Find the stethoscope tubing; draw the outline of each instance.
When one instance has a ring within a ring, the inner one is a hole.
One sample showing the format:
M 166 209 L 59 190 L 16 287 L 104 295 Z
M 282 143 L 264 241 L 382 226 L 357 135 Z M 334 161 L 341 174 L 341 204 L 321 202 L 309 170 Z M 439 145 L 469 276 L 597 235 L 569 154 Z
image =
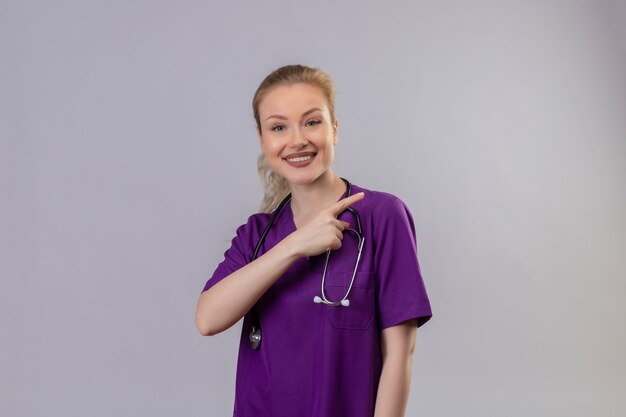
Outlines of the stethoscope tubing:
M 342 299 L 338 301 L 330 301 L 325 294 L 325 280 L 331 251 L 327 249 L 325 264 L 322 278 L 321 293 L 321 297 L 317 296 L 314 297 L 314 303 L 322 303 L 331 306 L 342 306 L 347 307 L 350 305 L 348 297 L 354 283 L 365 239 L 359 232 L 351 228 L 347 228 L 346 230 L 353 232 L 359 240 L 357 258 L 348 290 Z
M 321 286 L 321 296 L 314 296 L 313 302 L 330 306 L 339 306 L 348 307 L 350 304 L 348 297 L 353 286 L 355 280 L 358 267 L 360 261 L 365 239 L 362 234 L 361 220 L 358 211 L 350 207 L 346 207 L 337 217 L 346 212 L 350 212 L 356 220 L 356 230 L 352 228 L 343 229 L 355 234 L 358 239 L 358 254 L 348 290 L 341 300 L 337 301 L 332 301 L 327 298 L 325 291 L 325 282 L 331 250 L 327 250 Z M 291 194 L 290 192 L 273 211 L 270 220 L 261 235 L 253 253 L 252 262 L 256 259 L 268 233 L 282 209 L 291 199 Z M 260 321 L 255 306 L 251 309 L 252 315 L 252 329 L 249 338 L 251 345 L 253 349 L 258 349 L 261 341 Z M 348 180 L 341 178 L 346 185 L 346 190 L 345 197 L 351 196 L 351 186 Z

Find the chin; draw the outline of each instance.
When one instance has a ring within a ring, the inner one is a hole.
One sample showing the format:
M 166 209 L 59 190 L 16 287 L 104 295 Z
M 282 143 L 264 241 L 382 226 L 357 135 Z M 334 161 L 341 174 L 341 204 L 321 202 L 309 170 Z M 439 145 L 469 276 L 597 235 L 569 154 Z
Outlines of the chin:
M 323 176 L 325 172 L 321 172 L 323 173 L 316 174 L 288 175 L 283 176 L 290 184 L 297 185 L 305 185 L 312 184 Z

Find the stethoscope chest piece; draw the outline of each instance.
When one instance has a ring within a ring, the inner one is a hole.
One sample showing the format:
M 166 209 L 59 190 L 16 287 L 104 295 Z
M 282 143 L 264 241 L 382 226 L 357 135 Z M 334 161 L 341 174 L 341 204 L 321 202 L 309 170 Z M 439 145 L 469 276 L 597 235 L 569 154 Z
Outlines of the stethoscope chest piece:
M 253 326 L 249 336 L 249 339 L 252 349 L 258 349 L 260 345 L 261 339 L 261 334 L 260 329 L 254 326 Z

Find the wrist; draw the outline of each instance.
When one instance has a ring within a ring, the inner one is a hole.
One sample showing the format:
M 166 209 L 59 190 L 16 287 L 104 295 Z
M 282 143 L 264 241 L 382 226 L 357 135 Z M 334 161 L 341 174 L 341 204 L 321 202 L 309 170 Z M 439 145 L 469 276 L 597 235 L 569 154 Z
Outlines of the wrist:
M 304 256 L 301 252 L 298 245 L 294 241 L 291 234 L 279 242 L 277 246 L 280 246 L 281 252 L 284 253 L 288 260 L 294 261 Z

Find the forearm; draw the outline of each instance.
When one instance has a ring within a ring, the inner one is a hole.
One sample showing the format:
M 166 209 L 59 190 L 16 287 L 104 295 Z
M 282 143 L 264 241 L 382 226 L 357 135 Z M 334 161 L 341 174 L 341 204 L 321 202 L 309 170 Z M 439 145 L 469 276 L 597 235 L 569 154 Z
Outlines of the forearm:
M 196 308 L 196 326 L 202 335 L 213 335 L 228 329 L 243 317 L 263 294 L 279 279 L 294 261 L 300 257 L 288 239 L 284 239 L 262 256 L 229 275 L 200 295 Z
M 408 398 L 412 373 L 412 360 L 413 356 L 412 352 L 400 352 L 396 354 L 390 354 L 383 359 L 383 366 L 378 388 L 374 417 L 403 417 L 405 414 Z

